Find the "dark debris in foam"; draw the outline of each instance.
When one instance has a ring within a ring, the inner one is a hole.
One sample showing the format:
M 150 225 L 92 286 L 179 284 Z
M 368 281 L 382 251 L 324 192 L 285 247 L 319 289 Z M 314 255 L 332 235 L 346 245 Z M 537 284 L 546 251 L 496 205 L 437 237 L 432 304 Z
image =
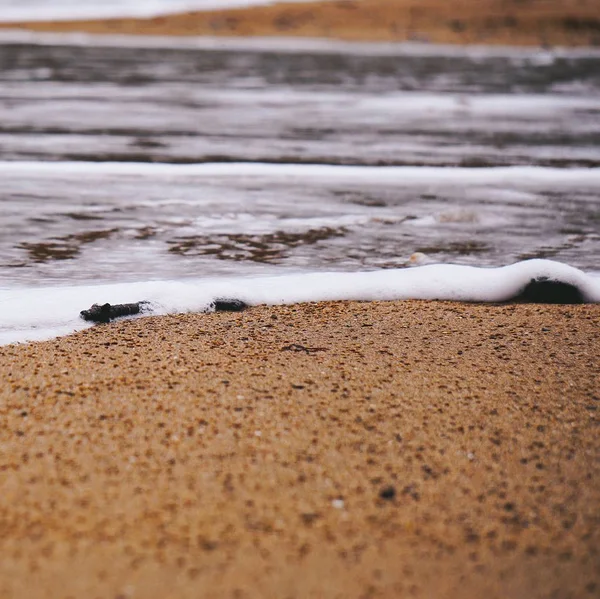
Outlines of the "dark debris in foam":
M 582 293 L 575 285 L 542 277 L 540 278 L 531 280 L 513 301 L 528 303 L 563 304 L 581 304 L 586 302 Z
M 80 311 L 80 317 L 87 321 L 97 323 L 107 323 L 118 318 L 132 316 L 139 314 L 152 312 L 152 306 L 151 302 L 145 301 L 123 304 L 112 304 L 108 303 L 100 304 L 93 304 L 89 309 Z M 209 305 L 209 310 L 228 312 L 237 312 L 245 310 L 248 306 L 244 301 L 232 298 L 217 298 Z
M 119 317 L 130 316 L 145 312 L 151 311 L 150 303 L 145 301 L 132 303 L 111 305 L 110 303 L 98 304 L 94 304 L 87 310 L 81 310 L 80 315 L 84 320 L 97 323 L 107 323 Z

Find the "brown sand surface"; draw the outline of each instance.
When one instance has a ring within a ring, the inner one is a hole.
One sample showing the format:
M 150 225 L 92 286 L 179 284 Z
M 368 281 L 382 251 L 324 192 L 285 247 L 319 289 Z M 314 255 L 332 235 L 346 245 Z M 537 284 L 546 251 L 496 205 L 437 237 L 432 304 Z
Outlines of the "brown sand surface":
M 600 590 L 600 328 L 600 306 L 478 305 L 418 302 L 336 303 L 254 308 L 244 313 L 155 317 L 102 325 L 53 341 L 0 348 L 0 598 L 74 597 L 146 598 L 251 597 L 400 597 L 473 598 L 598 597 Z
M 249 36 L 294 36 L 336 38 L 351 40 L 394 41 L 416 40 L 442 43 L 479 44 L 587 46 L 600 44 L 600 0 L 340 0 L 338 1 L 272 5 L 249 8 L 198 12 L 147 19 L 129 19 L 52 23 L 10 23 L 6 27 L 21 27 L 42 31 L 79 31 L 99 33 L 174 35 Z

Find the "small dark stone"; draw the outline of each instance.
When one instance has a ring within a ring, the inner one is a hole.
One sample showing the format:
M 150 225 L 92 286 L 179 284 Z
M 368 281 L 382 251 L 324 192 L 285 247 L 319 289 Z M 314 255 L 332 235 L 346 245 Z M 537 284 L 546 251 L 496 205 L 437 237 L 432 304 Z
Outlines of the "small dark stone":
M 555 280 L 551 280 L 545 277 L 539 277 L 530 281 L 518 295 L 515 300 L 524 302 L 554 304 L 579 304 L 584 303 L 584 298 L 582 292 L 574 285 L 560 281 Z
M 222 311 L 237 312 L 242 311 L 248 308 L 248 304 L 242 300 L 229 298 L 218 298 L 214 300 L 213 304 L 215 311 Z
M 301 513 L 301 518 L 304 524 L 308 526 L 312 525 L 320 516 L 318 513 L 311 512 Z
M 396 488 L 390 485 L 385 487 L 380 490 L 379 495 L 381 499 L 389 501 L 394 499 L 396 495 Z
M 465 541 L 468 543 L 475 543 L 479 542 L 480 538 L 480 535 L 476 532 L 470 529 L 465 532 Z

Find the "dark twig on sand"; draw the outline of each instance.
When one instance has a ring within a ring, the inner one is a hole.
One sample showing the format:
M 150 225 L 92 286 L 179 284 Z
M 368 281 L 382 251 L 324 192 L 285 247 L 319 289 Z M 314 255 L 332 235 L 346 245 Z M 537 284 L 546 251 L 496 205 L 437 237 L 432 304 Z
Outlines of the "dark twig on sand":
M 99 323 L 107 323 L 117 318 L 127 316 L 135 315 L 150 310 L 150 302 L 144 301 L 133 303 L 112 305 L 109 303 L 101 304 L 94 304 L 87 310 L 80 311 L 80 315 L 84 320 Z
M 117 318 L 152 312 L 152 306 L 150 302 L 146 301 L 139 302 L 113 305 L 109 303 L 101 304 L 94 304 L 87 310 L 80 311 L 80 315 L 84 320 L 97 323 L 107 323 Z M 245 309 L 249 306 L 241 300 L 226 298 L 217 298 L 210 304 L 210 309 L 216 311 L 223 311 L 238 312 Z

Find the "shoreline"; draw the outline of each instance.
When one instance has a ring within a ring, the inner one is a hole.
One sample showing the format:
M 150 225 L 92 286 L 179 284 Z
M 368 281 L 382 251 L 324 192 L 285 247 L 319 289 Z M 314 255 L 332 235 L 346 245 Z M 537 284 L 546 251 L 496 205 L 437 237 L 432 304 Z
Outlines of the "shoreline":
M 575 8 L 557 0 L 534 0 L 524 1 L 485 0 L 475 3 L 468 0 L 455 0 L 448 2 L 440 0 L 340 0 L 336 1 L 258 6 L 249 8 L 193 12 L 148 18 L 127 18 L 50 22 L 18 22 L 0 23 L 2 29 L 24 29 L 43 32 L 81 32 L 98 34 L 206 36 L 217 37 L 290 37 L 336 39 L 348 41 L 403 42 L 409 41 L 441 44 L 522 46 L 527 47 L 600 47 L 600 22 L 594 0 L 581 0 Z
M 193 313 L 125 319 L 49 340 L 0 347 L 0 599 L 74 597 L 144 598 L 269 597 L 492 599 L 592 598 L 600 592 L 600 304 L 563 305 L 395 301 L 330 301 L 252 307 L 242 312 Z M 495 52 L 554 46 L 600 48 L 600 22 L 594 0 L 581 0 L 574 9 L 557 0 L 361 0 L 341 0 L 192 13 L 155 18 L 73 22 L 0 24 L 5 30 L 130 35 L 152 45 L 151 36 L 177 35 L 182 40 L 237 40 L 241 43 L 286 38 L 317 47 L 325 40 L 390 44 L 413 41 L 443 57 L 482 45 L 497 45 Z M 66 169 L 171 172 L 173 165 L 67 163 Z M 32 163 L 5 163 L 3 170 L 30 169 Z M 188 165 L 180 169 L 219 170 L 217 165 Z M 551 176 L 595 176 L 570 169 Z M 38 169 L 56 169 L 56 163 L 39 162 Z M 42 303 L 53 305 L 47 292 Z
M 492 597 L 593 596 L 600 586 L 598 509 L 600 505 L 600 441 L 598 436 L 600 305 L 556 306 L 529 304 L 493 305 L 414 301 L 332 302 L 252 308 L 245 312 L 151 317 L 101 325 L 52 341 L 0 347 L 2 425 L 0 431 L 1 597 L 75 595 L 197 597 L 202 588 L 215 596 L 397 596 Z

